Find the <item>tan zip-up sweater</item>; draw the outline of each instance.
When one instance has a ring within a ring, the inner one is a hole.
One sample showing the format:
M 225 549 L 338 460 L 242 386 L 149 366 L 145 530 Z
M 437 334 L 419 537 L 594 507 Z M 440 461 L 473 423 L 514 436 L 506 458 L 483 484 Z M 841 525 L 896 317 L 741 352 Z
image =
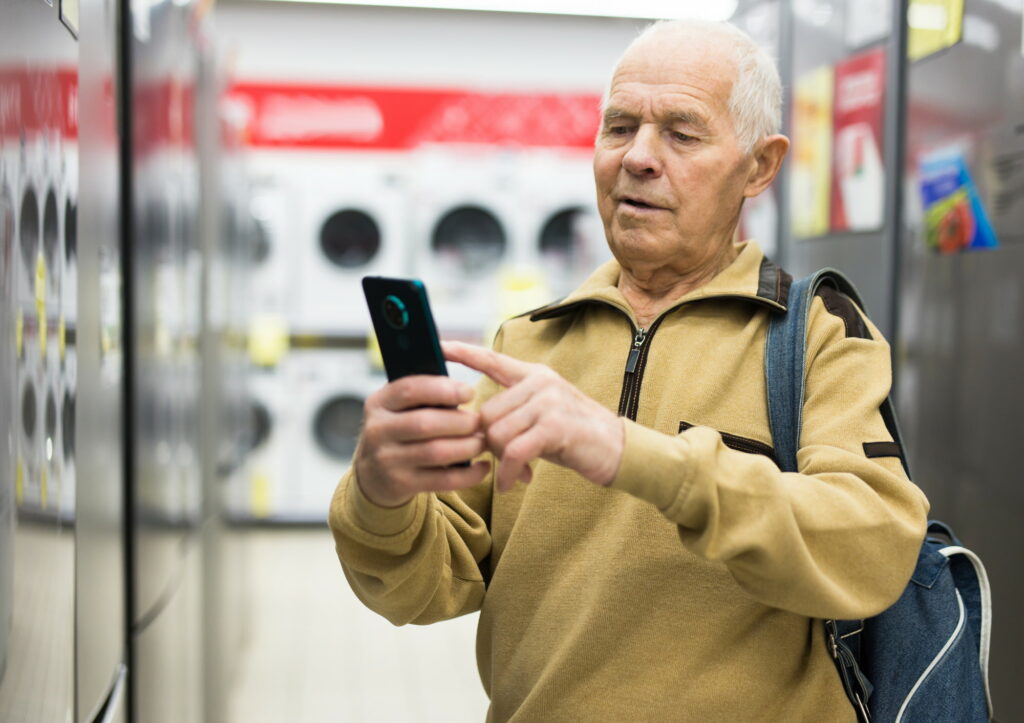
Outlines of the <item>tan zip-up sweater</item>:
M 814 299 L 809 320 L 806 395 L 797 473 L 781 473 L 771 457 L 763 362 L 768 315 L 785 308 L 790 279 L 750 241 L 726 270 L 679 302 L 648 327 L 632 374 L 625 372 L 636 335 L 630 308 L 616 286 L 619 268 L 611 261 L 562 302 L 505 323 L 494 346 L 512 357 L 547 364 L 595 399 L 626 417 L 624 458 L 610 488 L 598 487 L 566 469 L 539 461 L 531 484 L 504 494 L 492 493 L 492 480 L 458 494 L 421 495 L 400 509 L 380 509 L 363 496 L 351 471 L 340 480 L 329 519 L 345 574 L 359 598 L 394 623 L 431 623 L 480 609 L 477 654 L 482 681 L 491 699 L 490 721 L 851 721 L 855 719 L 825 645 L 820 617 L 859 618 L 876 614 L 896 600 L 910 575 L 926 525 L 927 500 L 902 471 L 879 410 L 890 386 L 890 349 L 877 330 L 847 299 L 831 291 Z M 476 404 L 497 392 L 494 383 L 483 381 Z

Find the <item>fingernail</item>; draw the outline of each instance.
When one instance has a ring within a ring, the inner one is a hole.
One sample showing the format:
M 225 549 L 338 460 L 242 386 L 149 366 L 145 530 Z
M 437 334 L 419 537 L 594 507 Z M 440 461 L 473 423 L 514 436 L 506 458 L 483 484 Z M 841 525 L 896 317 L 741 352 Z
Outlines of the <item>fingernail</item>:
M 460 383 L 458 389 L 458 395 L 461 402 L 468 402 L 473 398 L 475 391 L 472 387 L 464 383 Z

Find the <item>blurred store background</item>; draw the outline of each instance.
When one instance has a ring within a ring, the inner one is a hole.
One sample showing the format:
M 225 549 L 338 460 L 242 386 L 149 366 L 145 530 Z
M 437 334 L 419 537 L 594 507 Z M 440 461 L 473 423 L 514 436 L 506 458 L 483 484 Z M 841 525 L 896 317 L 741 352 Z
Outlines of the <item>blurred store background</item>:
M 360 606 L 341 574 L 325 522 L 331 494 L 353 451 L 365 397 L 384 382 L 359 284 L 364 274 L 417 276 L 426 282 L 442 336 L 488 344 L 501 320 L 564 295 L 609 255 L 594 205 L 591 152 L 604 85 L 620 52 L 653 17 L 732 19 L 778 59 L 785 89 L 784 125 L 794 144 L 784 172 L 768 192 L 746 204 L 742 230 L 797 276 L 832 265 L 852 276 L 893 347 L 897 403 L 916 478 L 940 516 L 985 560 L 993 585 L 995 618 L 990 677 L 997 720 L 1024 720 L 1024 697 L 1015 653 L 1024 646 L 1024 553 L 1016 540 L 1024 502 L 1015 452 L 1024 421 L 1024 8 L 1024 0 L 718 0 L 631 3 L 614 9 L 566 1 L 338 3 L 231 0 L 2 0 L 0 10 L 0 721 L 117 721 L 482 721 L 487 707 L 474 660 L 475 615 L 427 628 L 396 629 Z

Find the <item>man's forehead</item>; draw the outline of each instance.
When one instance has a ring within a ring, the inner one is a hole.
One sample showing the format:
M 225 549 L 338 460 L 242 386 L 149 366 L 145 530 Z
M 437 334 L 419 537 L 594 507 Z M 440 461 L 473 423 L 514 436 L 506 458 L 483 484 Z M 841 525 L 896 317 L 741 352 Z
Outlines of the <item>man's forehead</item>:
M 624 117 L 638 118 L 651 115 L 661 121 L 677 121 L 696 126 L 710 127 L 716 116 L 727 112 L 724 102 L 714 98 L 707 92 L 681 84 L 649 84 L 636 82 L 615 83 L 610 89 L 603 115 L 606 119 Z
M 615 70 L 610 87 L 610 95 L 630 87 L 639 92 L 655 95 L 690 95 L 708 105 L 726 104 L 737 72 L 735 56 L 720 40 L 716 42 L 685 31 L 658 34 L 634 45 L 625 53 Z

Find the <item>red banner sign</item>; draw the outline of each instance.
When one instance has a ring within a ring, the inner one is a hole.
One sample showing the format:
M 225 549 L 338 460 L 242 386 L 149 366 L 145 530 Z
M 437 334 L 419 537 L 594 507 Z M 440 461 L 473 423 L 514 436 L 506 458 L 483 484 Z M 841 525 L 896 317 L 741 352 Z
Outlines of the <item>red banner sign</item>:
M 53 131 L 68 139 L 77 138 L 78 126 L 78 85 L 76 68 L 50 69 L 22 67 L 0 68 L 0 135 L 7 137 L 17 137 L 23 134 L 30 135 L 43 131 Z
M 872 231 L 881 228 L 883 221 L 885 183 L 883 153 L 883 124 L 886 60 L 883 46 L 850 57 L 836 66 L 833 120 L 834 129 L 831 227 L 833 231 Z
M 400 150 L 430 143 L 464 143 L 519 147 L 591 148 L 598 128 L 600 96 L 596 94 L 518 93 L 487 93 L 451 90 L 378 88 L 373 87 L 244 83 L 235 85 L 228 94 L 229 112 L 233 121 L 240 124 L 249 146 L 267 148 Z

